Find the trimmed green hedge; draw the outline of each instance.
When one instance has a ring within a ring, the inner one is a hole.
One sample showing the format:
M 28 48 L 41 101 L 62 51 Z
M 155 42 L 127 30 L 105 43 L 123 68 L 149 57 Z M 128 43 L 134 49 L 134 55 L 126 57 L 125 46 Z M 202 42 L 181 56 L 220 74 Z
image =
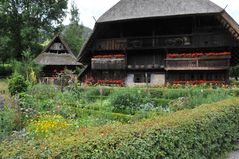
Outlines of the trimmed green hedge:
M 49 157 L 58 158 L 133 158 L 137 159 L 142 158 L 146 159 L 157 158 L 216 158 L 221 154 L 231 150 L 233 144 L 239 137 L 239 98 L 233 98 L 216 103 L 204 105 L 191 110 L 185 110 L 176 112 L 165 116 L 147 120 L 133 124 L 117 125 L 108 125 L 96 128 L 82 128 L 75 132 L 51 137 L 46 140 L 33 140 L 29 141 L 21 140 L 11 143 L 5 142 L 0 145 L 0 158 L 45 158 Z

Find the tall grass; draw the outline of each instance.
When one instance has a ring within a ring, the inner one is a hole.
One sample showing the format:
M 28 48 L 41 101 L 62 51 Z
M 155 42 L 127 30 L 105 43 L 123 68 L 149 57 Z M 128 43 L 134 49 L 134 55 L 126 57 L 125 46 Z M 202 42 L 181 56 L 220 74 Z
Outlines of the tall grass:
M 5 79 L 0 79 L 0 94 L 3 94 L 4 92 L 4 94 L 8 92 L 8 81 Z

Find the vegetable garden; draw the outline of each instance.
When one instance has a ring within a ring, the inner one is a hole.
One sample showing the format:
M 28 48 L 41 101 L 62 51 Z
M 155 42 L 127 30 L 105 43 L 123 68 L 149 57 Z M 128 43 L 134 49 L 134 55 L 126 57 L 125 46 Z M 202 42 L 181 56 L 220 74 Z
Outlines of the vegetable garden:
M 237 97 L 239 94 L 239 88 L 232 86 L 198 85 L 200 86 L 184 85 L 185 86 L 176 85 L 168 87 L 155 88 L 145 87 L 133 88 L 111 87 L 84 87 L 78 84 L 74 84 L 65 88 L 64 91 L 54 85 L 48 85 L 39 84 L 28 86 L 28 89 L 21 92 L 17 92 L 15 96 L 5 101 L 3 110 L 0 110 L 1 125 L 0 146 L 0 158 L 29 158 L 33 157 L 38 158 L 111 158 L 166 158 L 215 158 L 228 151 L 232 150 L 234 142 L 239 138 L 239 118 L 238 114 L 239 110 L 239 102 Z

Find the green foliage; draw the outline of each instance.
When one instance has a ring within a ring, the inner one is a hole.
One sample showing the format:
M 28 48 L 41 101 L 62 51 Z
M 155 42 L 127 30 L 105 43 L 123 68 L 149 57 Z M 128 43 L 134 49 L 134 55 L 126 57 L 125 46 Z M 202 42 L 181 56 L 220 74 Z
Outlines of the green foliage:
M 65 29 L 63 33 L 62 32 L 63 36 L 64 40 L 65 40 L 71 49 L 73 53 L 77 56 L 80 50 L 82 45 L 83 45 L 83 35 L 82 37 L 83 31 L 83 27 L 82 25 L 74 24 L 69 24 Z
M 222 143 L 226 140 L 234 141 L 234 136 L 228 135 L 232 128 L 235 134 L 237 129 L 234 123 L 238 120 L 235 114 L 239 112 L 237 106 L 238 98 L 221 101 L 226 98 L 230 98 L 238 94 L 238 89 L 233 87 L 233 89 L 225 87 L 214 88 L 210 86 L 187 86 L 176 88 L 136 88 L 102 87 L 82 87 L 79 83 L 65 88 L 63 92 L 58 86 L 38 84 L 30 86 L 26 92 L 19 94 L 19 100 L 13 102 L 19 104 L 19 106 L 14 106 L 21 116 L 19 117 L 22 130 L 15 132 L 10 136 L 12 129 L 4 136 L 7 140 L 0 144 L 0 158 L 29 158 L 27 152 L 30 146 L 33 150 L 34 158 L 47 158 L 52 157 L 67 158 L 97 158 L 98 155 L 101 158 L 142 158 L 174 158 L 178 155 L 181 158 L 195 157 L 199 154 L 204 158 L 212 158 L 216 151 L 220 154 L 230 146 L 231 142 L 227 144 L 225 149 Z M 206 103 L 213 103 L 217 101 L 222 102 L 201 107 L 200 105 Z M 69 127 L 60 127 L 60 123 L 70 124 Z M 4 153 L 6 148 L 10 150 L 8 154 Z M 222 131 L 221 127 L 226 128 L 226 132 Z M 228 115 L 233 116 L 233 118 L 229 118 Z M 223 147 L 219 151 L 218 147 Z M 75 131 L 76 127 L 80 130 Z M 48 114 L 46 118 L 44 114 Z M 205 145 L 205 149 L 201 148 Z M 184 149 L 189 149 L 188 152 Z M 195 153 L 190 150 L 195 150 Z
M 56 32 L 59 32 L 59 28 L 66 14 L 67 4 L 68 0 L 36 1 L 14 0 L 11 1 L 2 0 L 0 2 L 1 9 L 0 12 L 0 18 L 1 22 L 0 29 L 0 52 L 11 57 L 12 58 L 16 58 L 21 59 L 21 55 L 25 50 L 30 49 L 33 54 L 39 53 L 42 49 L 40 43 L 44 41 L 47 37 L 44 35 L 50 36 Z M 7 40 L 1 40 L 2 38 Z
M 234 91 L 234 95 L 235 97 L 239 97 L 239 90 L 237 89 L 235 90 Z
M 33 96 L 26 93 L 20 93 L 19 96 L 19 104 L 22 115 L 24 121 L 28 119 L 30 119 L 37 115 L 38 113 L 38 109 L 39 111 L 38 107 L 39 107 L 37 102 L 36 99 L 33 98 Z
M 27 93 L 31 95 L 36 99 L 41 100 L 49 99 L 53 99 L 57 96 L 60 91 L 56 86 L 52 85 L 36 84 L 38 85 L 35 85 L 30 88 L 29 89 Z
M 158 107 L 163 107 L 167 105 L 168 101 L 169 100 L 160 99 L 161 94 L 163 92 L 154 90 L 151 93 L 144 90 L 134 90 L 132 91 L 127 92 L 123 91 L 116 91 L 111 97 L 111 104 L 113 107 L 113 112 L 129 114 L 134 114 L 138 111 L 151 111 Z M 160 96 L 157 97 L 157 95 L 160 95 Z
M 141 99 L 140 93 L 136 92 L 121 92 L 114 94 L 111 98 L 111 103 L 113 107 L 113 112 L 123 113 L 128 114 L 135 114 L 135 112 L 139 107 L 142 102 L 142 97 Z
M 17 123 L 15 122 L 16 116 L 16 114 L 14 110 L 7 107 L 4 108 L 6 109 L 2 110 L 4 111 L 0 110 L 0 141 L 5 137 L 11 133 L 12 133 L 13 130 L 16 129 L 17 125 L 16 125 Z
M 239 65 L 233 67 L 231 67 L 230 72 L 230 76 L 235 78 L 236 80 L 237 81 L 238 81 L 239 71 Z
M 24 78 L 22 75 L 17 74 L 13 74 L 13 75 L 9 81 L 9 93 L 10 91 L 11 95 L 15 95 L 19 93 L 26 92 L 29 84 L 28 83 Z
M 79 15 L 79 10 L 74 2 L 73 2 L 71 6 L 71 11 L 70 9 L 71 16 L 70 20 L 71 22 L 65 29 L 63 32 L 63 35 L 64 39 L 68 44 L 71 49 L 75 55 L 79 55 L 78 54 L 83 43 L 83 25 L 79 25 L 80 20 Z
M 33 80 L 36 80 L 32 78 L 32 73 L 36 74 L 34 75 L 39 75 L 39 74 L 41 71 L 42 67 L 39 65 L 38 65 L 34 62 L 34 58 L 32 54 L 29 50 L 25 51 L 24 51 L 22 55 L 23 56 L 23 60 L 21 61 L 13 61 L 12 65 L 13 67 L 14 72 L 19 74 L 25 77 L 27 81 L 32 82 L 30 83 L 34 83 L 37 82 Z
M 95 128 L 82 128 L 74 132 L 68 133 L 67 132 L 53 136 L 42 143 L 36 140 L 25 141 L 19 140 L 11 143 L 3 142 L 0 146 L 0 158 L 12 158 L 16 157 L 25 158 L 39 158 L 44 155 L 47 158 L 133 158 L 206 158 L 217 158 L 223 153 L 232 149 L 232 145 L 239 137 L 238 131 L 239 129 L 239 105 L 238 107 L 239 99 L 237 98 L 233 98 L 213 104 L 207 105 L 203 105 L 194 109 L 180 111 L 161 117 L 154 118 L 132 124 L 121 125 L 116 123 Z
M 169 104 L 170 110 L 175 111 L 177 111 L 185 109 L 189 100 L 189 98 L 185 97 L 178 97 L 180 98 L 170 101 Z

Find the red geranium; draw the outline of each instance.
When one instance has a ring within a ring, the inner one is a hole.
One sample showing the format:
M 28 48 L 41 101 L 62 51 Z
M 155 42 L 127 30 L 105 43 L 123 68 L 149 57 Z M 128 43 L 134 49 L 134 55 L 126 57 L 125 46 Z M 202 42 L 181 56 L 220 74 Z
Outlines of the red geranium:
M 167 57 L 187 57 L 191 58 L 205 56 L 224 56 L 231 55 L 231 52 L 214 52 L 204 53 L 200 53 L 194 52 L 196 53 L 171 53 L 167 54 Z
M 177 80 L 172 82 L 174 83 L 172 84 L 202 84 L 209 83 L 216 84 L 220 84 L 224 83 L 224 81 L 214 80 L 185 80 L 179 81 L 181 80 Z

